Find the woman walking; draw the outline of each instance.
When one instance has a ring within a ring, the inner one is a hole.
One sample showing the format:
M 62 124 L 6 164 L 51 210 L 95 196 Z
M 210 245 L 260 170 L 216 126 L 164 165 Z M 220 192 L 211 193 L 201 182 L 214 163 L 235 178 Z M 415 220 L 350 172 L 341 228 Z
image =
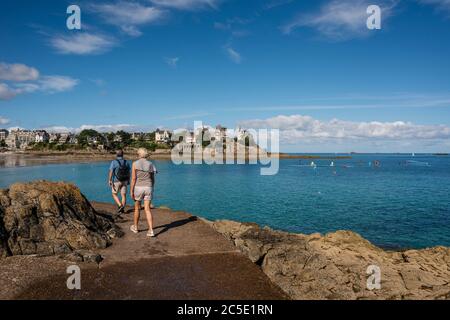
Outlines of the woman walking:
M 138 151 L 139 160 L 135 161 L 132 166 L 131 196 L 135 200 L 134 223 L 129 229 L 134 233 L 139 233 L 138 225 L 140 216 L 141 202 L 144 201 L 144 208 L 149 228 L 147 234 L 148 237 L 154 237 L 153 226 L 153 219 L 151 211 L 151 203 L 153 195 L 153 180 L 156 169 L 152 162 L 147 160 L 148 153 L 145 148 L 140 148 Z

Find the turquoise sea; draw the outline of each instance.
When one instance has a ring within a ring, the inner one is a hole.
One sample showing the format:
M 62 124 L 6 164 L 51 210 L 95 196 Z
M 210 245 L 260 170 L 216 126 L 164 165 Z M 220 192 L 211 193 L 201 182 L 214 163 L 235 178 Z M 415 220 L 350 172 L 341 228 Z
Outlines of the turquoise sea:
M 358 154 L 349 159 L 334 161 L 335 167 L 330 166 L 331 160 L 315 160 L 316 168 L 308 166 L 312 160 L 285 159 L 280 161 L 279 174 L 272 176 L 261 176 L 259 165 L 175 165 L 169 161 L 154 161 L 159 171 L 157 178 L 155 197 L 155 205 L 164 205 L 176 210 L 182 210 L 211 219 L 228 219 L 254 222 L 290 232 L 310 233 L 319 232 L 324 233 L 341 229 L 347 229 L 355 231 L 374 243 L 385 248 L 420 248 L 438 245 L 450 246 L 450 156 L 381 154 Z M 111 201 L 109 189 L 106 182 L 109 163 L 58 164 L 24 167 L 0 167 L 0 188 L 4 188 L 15 182 L 42 179 L 73 182 L 79 186 L 89 199 L 99 201 Z

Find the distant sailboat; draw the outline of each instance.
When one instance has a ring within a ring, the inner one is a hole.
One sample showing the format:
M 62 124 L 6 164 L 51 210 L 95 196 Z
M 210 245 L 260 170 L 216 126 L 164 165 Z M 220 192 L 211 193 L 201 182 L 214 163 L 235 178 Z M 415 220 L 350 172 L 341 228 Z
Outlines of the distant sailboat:
M 411 156 L 414 157 L 415 157 L 415 153 L 413 152 Z

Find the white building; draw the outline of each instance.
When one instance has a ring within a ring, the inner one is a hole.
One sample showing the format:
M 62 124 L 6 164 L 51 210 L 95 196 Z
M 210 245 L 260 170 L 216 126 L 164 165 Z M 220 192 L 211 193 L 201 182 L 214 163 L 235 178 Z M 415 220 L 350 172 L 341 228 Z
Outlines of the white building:
M 36 136 L 35 132 L 33 132 L 28 130 L 16 129 L 17 130 L 12 130 L 5 141 L 9 148 L 12 149 L 23 149 L 27 148 L 30 143 L 35 142 Z
M 163 130 L 157 129 L 155 133 L 155 141 L 159 143 L 166 143 L 170 142 L 171 135 L 170 131 L 166 130 Z
M 62 133 L 59 135 L 58 144 L 63 144 L 70 143 L 70 139 L 72 135 L 69 133 Z
M 148 135 L 146 133 L 140 132 L 134 132 L 132 133 L 131 134 L 131 139 L 135 141 L 142 140 L 143 140 L 147 141 L 148 139 Z
M 247 136 L 249 136 L 249 133 L 245 130 L 239 127 L 236 131 L 236 134 L 235 135 L 238 141 L 244 141 Z
M 9 133 L 8 130 L 4 129 L 0 129 L 0 141 L 5 141 L 8 136 Z
M 52 133 L 49 135 L 49 139 L 48 142 L 51 143 L 56 143 L 58 142 L 60 138 L 60 134 L 58 133 Z
M 73 134 L 69 134 L 69 138 L 67 143 L 72 144 L 78 144 L 78 138 Z
M 44 130 L 38 130 L 40 131 L 35 131 L 35 143 L 45 143 L 49 141 L 49 134 Z
M 5 142 L 7 145 L 9 149 L 16 149 L 20 148 L 20 146 L 18 138 L 16 134 L 12 132 L 6 137 Z
M 90 145 L 98 145 L 100 142 L 98 138 L 99 137 L 93 136 L 95 137 L 87 137 L 87 143 Z
M 225 142 L 225 140 L 227 136 L 226 132 L 226 128 L 225 128 L 220 125 L 219 124 L 216 128 L 214 132 L 214 137 L 213 137 L 215 141 L 218 141 Z
M 186 132 L 185 136 L 184 137 L 184 142 L 188 144 L 195 144 L 196 142 L 196 138 L 194 132 Z

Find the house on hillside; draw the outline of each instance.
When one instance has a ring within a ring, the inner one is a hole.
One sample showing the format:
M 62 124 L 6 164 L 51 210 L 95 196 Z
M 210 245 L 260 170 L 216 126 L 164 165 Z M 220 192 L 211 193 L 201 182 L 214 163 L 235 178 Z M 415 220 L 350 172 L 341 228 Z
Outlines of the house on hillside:
M 35 132 L 35 137 L 34 142 L 37 143 L 47 143 L 49 140 L 49 134 L 44 130 L 38 130 L 36 131 Z
M 17 149 L 23 149 L 27 148 L 30 143 L 34 143 L 36 138 L 35 132 L 29 131 L 30 130 L 15 129 L 17 130 L 12 130 L 5 141 L 9 148 L 14 150 Z
M 5 129 L 0 129 L 0 141 L 5 141 L 9 134 L 9 131 Z
M 18 136 L 12 131 L 7 137 L 5 140 L 5 144 L 6 143 L 8 148 L 12 150 L 14 150 L 20 148 L 19 139 L 18 141 Z
M 171 132 L 167 130 L 163 130 L 157 129 L 155 133 L 155 141 L 158 143 L 169 143 L 171 138 Z
M 57 142 L 59 143 L 57 144 L 61 144 L 60 145 L 69 143 L 72 135 L 69 133 L 61 133 Z
M 58 142 L 60 138 L 60 134 L 58 133 L 51 133 L 49 136 L 48 142 L 51 143 L 56 143 Z
M 140 132 L 134 132 L 132 133 L 131 134 L 131 138 L 133 141 L 146 140 L 146 133 Z
M 217 125 L 215 130 L 213 139 L 216 141 L 218 141 L 225 142 L 227 135 L 226 130 L 228 130 L 220 125 Z

